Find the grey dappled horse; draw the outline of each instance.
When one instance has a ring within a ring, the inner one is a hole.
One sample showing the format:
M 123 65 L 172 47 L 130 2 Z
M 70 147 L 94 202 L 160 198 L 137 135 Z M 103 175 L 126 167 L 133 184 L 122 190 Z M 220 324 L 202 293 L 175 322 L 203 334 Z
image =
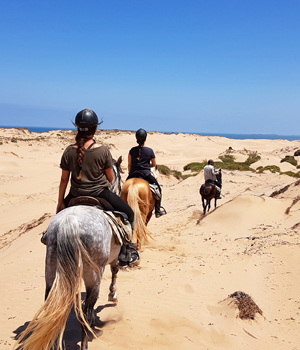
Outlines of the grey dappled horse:
M 51 348 L 62 349 L 62 338 L 68 316 L 73 306 L 77 317 L 82 326 L 82 333 L 81 350 L 88 350 L 88 330 L 95 336 L 92 329 L 95 316 L 94 306 L 98 297 L 101 279 L 106 265 L 110 264 L 112 276 L 108 301 L 117 302 L 116 289 L 116 281 L 118 270 L 117 258 L 120 250 L 120 245 L 116 244 L 110 227 L 101 210 L 94 207 L 80 205 L 67 208 L 56 214 L 49 224 L 47 231 L 47 245 L 45 275 L 46 282 L 45 301 L 18 340 L 21 350 L 47 350 Z M 114 177 L 111 186 L 119 196 L 121 188 L 120 165 L 122 158 L 120 157 L 113 167 Z M 83 278 L 86 290 L 85 302 L 81 306 L 81 282 Z

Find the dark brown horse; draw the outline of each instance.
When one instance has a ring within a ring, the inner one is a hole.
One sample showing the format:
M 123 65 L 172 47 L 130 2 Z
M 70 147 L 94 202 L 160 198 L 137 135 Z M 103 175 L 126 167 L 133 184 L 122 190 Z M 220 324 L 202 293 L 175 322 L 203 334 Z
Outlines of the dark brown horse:
M 218 197 L 218 193 L 215 184 L 212 182 L 208 182 L 206 183 L 201 185 L 201 186 L 199 191 L 202 198 L 203 212 L 204 216 L 206 214 L 206 210 L 209 211 L 210 209 L 210 204 L 212 199 L 215 199 L 215 202 L 214 206 L 216 207 Z M 218 183 L 222 184 L 222 178 L 221 169 L 219 169 L 219 173 L 216 175 Z

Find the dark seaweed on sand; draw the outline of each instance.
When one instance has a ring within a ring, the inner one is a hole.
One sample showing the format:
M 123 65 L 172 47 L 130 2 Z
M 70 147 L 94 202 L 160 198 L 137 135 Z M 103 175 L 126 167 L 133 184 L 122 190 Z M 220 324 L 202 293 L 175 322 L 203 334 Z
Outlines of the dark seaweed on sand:
M 262 311 L 252 299 L 249 295 L 243 292 L 239 291 L 229 294 L 229 298 L 235 299 L 232 302 L 236 305 L 239 311 L 238 317 L 242 319 L 249 319 L 254 320 L 255 318 L 256 313 L 258 313 L 262 316 Z

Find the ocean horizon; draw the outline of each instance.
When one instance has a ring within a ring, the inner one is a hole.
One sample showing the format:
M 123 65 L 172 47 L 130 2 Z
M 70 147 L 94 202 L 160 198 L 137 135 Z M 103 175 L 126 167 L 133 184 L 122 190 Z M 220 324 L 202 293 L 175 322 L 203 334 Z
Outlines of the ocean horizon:
M 246 139 L 265 139 L 270 140 L 283 139 L 291 141 L 300 140 L 300 135 L 290 135 L 268 134 L 245 134 L 223 133 L 217 133 L 193 132 L 171 131 L 157 131 L 157 132 L 169 134 L 176 134 L 180 133 L 187 134 L 196 134 L 200 136 L 216 136 L 228 138 L 241 140 Z M 77 130 L 74 128 L 63 128 L 45 127 L 9 126 L 1 126 L 0 124 L 0 128 L 4 128 L 9 129 L 13 128 L 20 129 L 26 129 L 29 131 L 39 133 L 46 132 L 54 130 Z M 113 129 L 99 129 L 102 130 L 115 130 Z

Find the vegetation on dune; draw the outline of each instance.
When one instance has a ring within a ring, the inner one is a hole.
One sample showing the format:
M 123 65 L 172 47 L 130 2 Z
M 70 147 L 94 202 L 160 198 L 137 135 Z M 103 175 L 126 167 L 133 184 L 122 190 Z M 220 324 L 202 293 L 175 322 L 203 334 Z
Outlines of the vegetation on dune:
M 163 165 L 157 165 L 157 170 L 162 174 L 168 176 L 171 174 L 171 171 L 167 166 Z
M 204 167 L 207 163 L 208 162 L 201 162 L 203 163 L 196 162 L 192 162 L 194 163 L 190 163 L 184 166 L 184 170 L 186 171 L 187 170 L 195 171 L 196 172 L 200 172 Z
M 250 165 L 259 160 L 261 156 L 249 156 L 245 162 L 235 162 L 236 157 L 230 154 L 226 154 L 224 155 L 219 156 L 220 161 L 221 162 L 217 161 L 213 164 L 216 169 L 222 168 L 221 169 L 231 170 L 250 171 L 255 171 L 254 169 L 250 167 Z M 190 170 L 196 172 L 200 172 L 207 164 L 206 160 L 202 162 L 196 162 L 190 163 L 184 166 L 184 170 Z
M 176 170 L 172 170 L 168 167 L 164 165 L 157 165 L 157 170 L 162 174 L 168 176 L 172 175 L 173 176 L 177 179 L 180 180 L 184 180 L 189 177 L 194 176 L 195 176 L 199 173 L 198 172 L 193 174 L 188 174 L 182 175 L 182 173 L 181 172 Z
M 300 178 L 300 172 L 296 173 L 295 173 L 291 171 L 285 171 L 287 172 L 282 172 L 279 174 L 291 176 L 292 177 Z
M 285 158 L 281 159 L 280 163 L 281 161 L 281 163 L 283 162 L 287 162 L 295 166 L 297 166 L 297 160 L 293 157 L 295 156 L 292 156 L 286 155 Z
M 263 167 L 264 166 L 260 166 L 256 168 L 256 172 L 257 171 L 260 173 L 264 172 L 262 171 L 268 170 L 273 173 L 281 173 L 280 167 L 279 167 L 275 165 L 270 165 Z
M 294 156 L 300 156 L 300 149 L 294 152 Z

